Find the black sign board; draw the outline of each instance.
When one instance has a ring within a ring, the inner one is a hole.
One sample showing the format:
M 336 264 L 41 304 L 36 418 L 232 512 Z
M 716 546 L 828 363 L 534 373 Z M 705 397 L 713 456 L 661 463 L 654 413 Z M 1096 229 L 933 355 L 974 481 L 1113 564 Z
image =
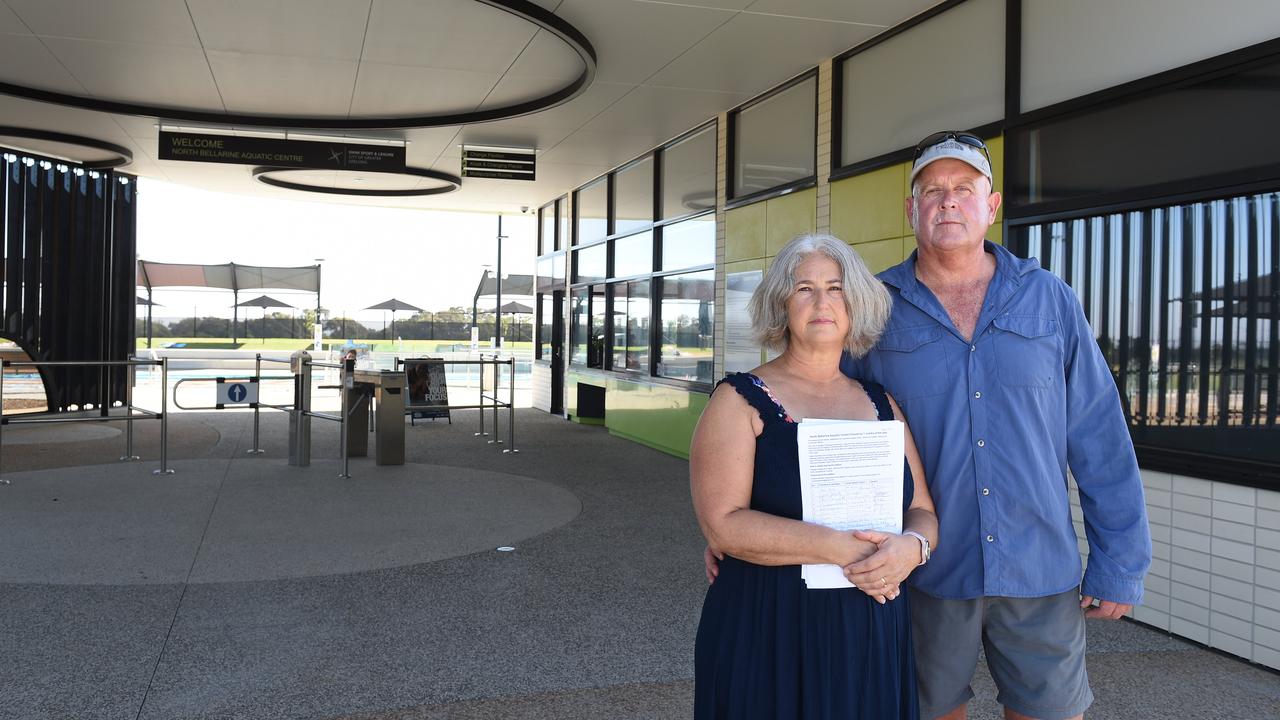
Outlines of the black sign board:
M 494 179 L 522 180 L 535 181 L 535 154 L 531 151 L 525 152 L 506 150 L 485 150 L 463 147 L 462 172 L 463 177 Z
M 523 162 L 533 162 L 534 156 L 532 152 L 516 152 L 496 151 L 472 149 L 464 149 L 465 155 L 468 159 L 477 160 L 501 160 Z
M 532 181 L 536 178 L 533 173 L 525 172 L 495 171 L 475 169 L 471 169 L 464 167 L 463 174 L 464 177 L 493 179 L 524 180 Z
M 338 142 L 306 141 L 274 138 L 246 137 L 161 131 L 159 135 L 159 159 L 172 160 L 318 169 L 362 170 L 388 172 L 403 170 L 406 163 L 404 146 L 355 144 Z
M 410 410 L 411 419 L 442 418 L 451 419 L 450 415 L 445 368 L 442 359 L 428 358 L 426 359 L 406 359 L 404 363 L 409 400 L 409 405 L 414 406 L 428 405 L 437 407 L 424 408 L 420 407 Z

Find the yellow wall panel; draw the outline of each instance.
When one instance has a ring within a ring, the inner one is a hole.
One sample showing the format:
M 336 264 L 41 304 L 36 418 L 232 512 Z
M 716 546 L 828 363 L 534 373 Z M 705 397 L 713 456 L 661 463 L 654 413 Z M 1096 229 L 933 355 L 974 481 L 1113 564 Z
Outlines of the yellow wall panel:
M 1003 193 L 1003 175 L 1004 163 L 1003 136 L 989 140 L 986 143 L 990 154 L 993 167 L 993 187 L 995 191 Z M 997 214 L 996 221 L 999 224 L 1003 219 L 1003 203 Z
M 726 243 L 725 250 L 726 262 L 731 261 L 764 257 L 766 253 L 766 203 L 756 203 L 726 211 L 725 223 Z
M 773 256 L 789 241 L 797 235 L 814 232 L 816 228 L 816 190 L 812 188 L 806 190 L 785 195 L 765 201 L 767 219 L 766 252 L 767 256 Z
M 901 192 L 905 165 L 897 165 L 837 181 L 831 185 L 831 220 L 832 234 L 849 243 L 855 244 L 900 237 L 904 232 L 903 196 Z
M 872 273 L 878 273 L 898 263 L 903 259 L 902 250 L 903 246 L 901 240 L 897 238 L 892 238 L 853 245 L 853 249 L 859 254 Z

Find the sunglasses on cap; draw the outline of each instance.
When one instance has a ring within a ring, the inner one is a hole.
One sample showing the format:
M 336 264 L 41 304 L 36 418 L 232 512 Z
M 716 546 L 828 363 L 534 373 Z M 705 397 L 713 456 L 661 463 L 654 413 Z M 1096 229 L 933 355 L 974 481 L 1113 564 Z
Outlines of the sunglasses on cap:
M 955 131 L 940 131 L 927 136 L 916 145 L 912 161 L 918 160 L 929 147 L 951 140 L 970 146 L 981 151 L 986 157 L 989 164 L 991 163 L 989 152 L 982 139 L 970 133 Z

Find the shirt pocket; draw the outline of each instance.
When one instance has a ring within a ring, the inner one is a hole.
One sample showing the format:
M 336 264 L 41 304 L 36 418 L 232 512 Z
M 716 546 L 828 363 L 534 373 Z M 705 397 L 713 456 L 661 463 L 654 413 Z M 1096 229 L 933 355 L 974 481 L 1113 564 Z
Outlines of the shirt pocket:
M 919 327 L 886 331 L 876 345 L 884 364 L 882 376 L 886 378 L 886 385 L 900 402 L 945 393 L 950 383 L 945 348 L 942 342 L 943 330 L 937 327 Z
M 1059 344 L 1057 320 L 1036 316 L 1007 315 L 995 317 L 993 324 L 997 330 L 993 335 L 1000 380 L 1004 385 L 1026 387 L 1051 387 L 1064 373 Z

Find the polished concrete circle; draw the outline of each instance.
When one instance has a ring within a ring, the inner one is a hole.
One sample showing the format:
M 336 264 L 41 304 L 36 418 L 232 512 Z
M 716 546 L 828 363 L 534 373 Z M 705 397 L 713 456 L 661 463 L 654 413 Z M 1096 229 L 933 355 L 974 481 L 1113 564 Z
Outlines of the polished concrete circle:
M 112 426 L 104 422 L 63 423 L 6 425 L 0 435 L 0 440 L 5 445 L 40 445 L 44 444 L 95 441 L 119 437 L 122 433 L 121 428 Z
M 306 468 L 290 467 L 280 458 L 180 461 L 174 475 L 153 476 L 154 465 L 134 463 L 32 471 L 6 475 L 14 483 L 0 490 L 0 583 L 98 584 L 221 583 L 344 574 L 424 563 L 514 545 L 569 522 L 582 510 L 577 497 L 561 487 L 525 476 L 438 465 L 375 466 L 370 460 L 352 462 L 352 479 L 339 478 L 340 463 L 322 460 Z

